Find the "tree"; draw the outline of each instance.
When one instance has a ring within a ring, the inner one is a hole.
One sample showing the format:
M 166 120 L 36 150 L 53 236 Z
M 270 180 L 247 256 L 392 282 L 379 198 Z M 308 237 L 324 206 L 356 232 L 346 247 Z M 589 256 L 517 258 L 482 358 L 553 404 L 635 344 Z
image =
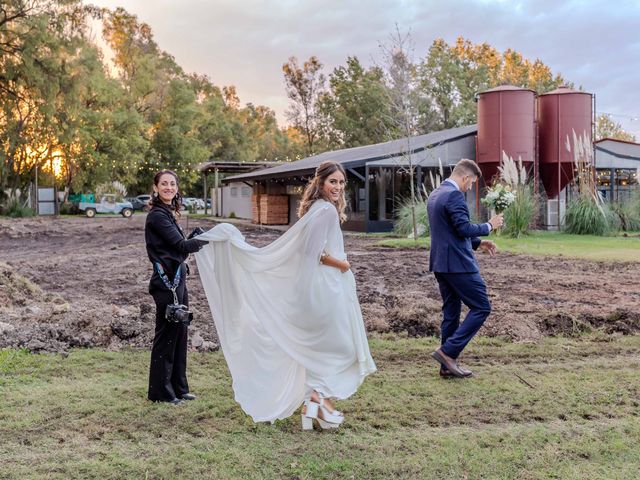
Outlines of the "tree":
M 197 80 L 185 74 L 173 57 L 160 49 L 155 42 L 150 27 L 122 8 L 112 11 L 102 8 L 103 36 L 113 51 L 113 56 L 119 79 L 128 97 L 130 104 L 142 117 L 144 124 L 144 138 L 150 146 L 145 153 L 145 163 L 137 172 L 135 188 L 139 191 L 147 190 L 156 171 L 167 168 L 179 173 L 182 189 L 189 190 L 199 179 L 198 164 L 211 156 L 199 133 L 206 111 L 199 106 L 196 88 Z
M 414 149 L 413 138 L 418 132 L 420 112 L 424 99 L 420 92 L 416 69 L 412 59 L 414 47 L 410 33 L 402 34 L 397 26 L 395 34 L 390 35 L 387 43 L 379 46 L 381 53 L 386 80 L 388 88 L 386 89 L 390 114 L 389 120 L 393 126 L 387 135 L 393 139 L 398 132 L 406 145 L 402 152 L 403 162 L 400 169 L 407 171 L 410 181 L 410 207 L 414 238 L 417 244 L 418 234 L 416 213 L 415 168 L 412 155 Z
M 378 67 L 373 67 L 367 70 L 361 65 L 357 57 L 347 57 L 346 66 L 338 66 L 329 77 L 329 89 L 321 94 L 318 100 L 318 110 L 328 124 L 328 140 L 332 146 L 346 148 L 373 144 L 377 143 L 395 128 L 390 109 L 383 70 Z
M 424 93 L 433 103 L 435 115 L 431 115 L 429 124 L 425 125 L 425 130 L 444 129 L 471 123 L 475 120 L 474 89 L 483 87 L 489 83 L 486 77 L 486 69 L 478 69 L 479 80 L 471 81 L 475 73 L 472 61 L 464 57 L 464 52 L 455 51 L 443 39 L 436 39 L 430 48 L 427 57 L 418 68 L 418 73 L 420 80 L 420 86 Z
M 326 78 L 321 72 L 322 66 L 317 57 L 312 56 L 300 66 L 296 57 L 292 57 L 282 66 L 287 94 L 291 101 L 287 116 L 294 126 L 303 132 L 306 138 L 307 150 L 307 155 L 313 155 L 317 149 L 317 144 L 323 128 L 320 112 L 318 110 L 318 99 L 323 92 Z
M 610 138 L 632 142 L 636 142 L 636 137 L 632 134 L 624 130 L 621 124 L 612 120 L 608 114 L 601 114 L 597 117 L 596 124 L 596 141 L 605 138 Z
M 118 180 L 126 184 L 130 191 L 148 190 L 153 175 L 158 168 L 172 168 L 180 174 L 183 188 L 190 189 L 200 181 L 196 164 L 216 155 L 229 160 L 251 160 L 299 155 L 301 142 L 278 128 L 274 113 L 266 107 L 251 105 L 242 107 L 234 86 L 218 88 L 206 76 L 186 74 L 170 55 L 160 49 L 154 40 L 151 28 L 123 9 L 110 10 L 85 5 L 79 0 L 6 0 L 0 7 L 0 198 L 7 190 L 11 196 L 33 181 L 37 169 L 39 181 L 70 191 L 90 191 L 99 183 Z M 89 36 L 89 17 L 103 21 L 103 34 L 111 54 L 104 57 Z M 109 65 L 103 58 L 114 58 Z
M 0 142 L 0 153 L 2 160 L 0 167 L 0 193 L 8 188 L 11 196 L 19 188 L 25 187 L 33 177 L 34 170 L 48 166 L 50 173 L 57 175 L 68 137 L 59 120 L 68 106 L 60 100 L 65 96 L 64 87 L 83 75 L 71 68 L 82 49 L 85 10 L 79 1 L 72 0 L 55 2 L 13 0 L 1 9 L 0 24 L 0 91 L 0 126 L 4 134 Z
M 475 123 L 477 111 L 475 97 L 477 93 L 500 85 L 509 84 L 532 89 L 538 93 L 544 93 L 567 83 L 560 74 L 554 76 L 549 68 L 539 58 L 532 62 L 513 49 L 508 49 L 501 53 L 487 43 L 474 44 L 460 36 L 452 47 L 442 39 L 436 39 L 431 46 L 426 57 L 418 68 L 420 83 L 425 95 L 431 99 L 435 108 L 436 114 L 431 123 L 439 128 L 448 128 Z

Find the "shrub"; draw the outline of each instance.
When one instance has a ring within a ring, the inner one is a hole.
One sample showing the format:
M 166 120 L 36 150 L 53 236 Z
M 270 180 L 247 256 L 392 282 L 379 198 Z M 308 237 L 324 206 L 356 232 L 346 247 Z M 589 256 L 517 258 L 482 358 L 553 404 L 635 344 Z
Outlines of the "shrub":
M 396 212 L 396 221 L 394 227 L 394 231 L 398 234 L 404 236 L 413 236 L 413 223 L 411 207 L 412 203 L 410 197 L 400 198 Z M 426 204 L 419 196 L 416 200 L 415 209 L 416 220 L 419 237 L 425 237 L 429 235 L 429 225 Z
M 530 185 L 519 185 L 516 190 L 516 195 L 515 200 L 504 210 L 504 225 L 502 232 L 506 235 L 513 238 L 518 238 L 522 235 L 528 234 L 529 229 L 535 217 L 537 210 L 537 201 Z
M 572 200 L 568 205 L 565 217 L 565 232 L 573 234 L 590 235 L 606 235 L 611 229 L 611 223 L 612 217 L 609 208 L 604 204 L 599 203 L 595 198 L 589 195 L 579 195 L 576 199 Z
M 68 201 L 60 204 L 59 209 L 60 214 L 65 215 L 72 215 L 79 214 L 80 212 L 79 208 L 77 203 Z
M 13 218 L 24 217 L 28 217 L 35 216 L 35 212 L 30 208 L 22 205 L 18 199 L 14 197 L 7 200 L 6 204 L 1 208 L 1 212 L 5 215 Z
M 188 212 L 192 214 L 197 214 L 197 206 L 196 202 L 192 202 L 187 205 Z
M 616 202 L 611 204 L 611 209 L 614 215 L 616 215 L 620 229 L 624 231 L 640 231 L 640 191 L 636 191 L 630 200 L 623 202 Z

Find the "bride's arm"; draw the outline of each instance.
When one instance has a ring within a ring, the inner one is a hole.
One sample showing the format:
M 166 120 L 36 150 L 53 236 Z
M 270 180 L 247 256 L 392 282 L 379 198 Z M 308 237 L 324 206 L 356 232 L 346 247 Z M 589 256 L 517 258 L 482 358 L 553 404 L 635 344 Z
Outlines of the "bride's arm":
M 350 268 L 349 262 L 345 260 L 339 260 L 331 256 L 324 251 L 320 257 L 320 262 L 324 265 L 330 266 L 339 269 L 343 273 L 347 272 Z

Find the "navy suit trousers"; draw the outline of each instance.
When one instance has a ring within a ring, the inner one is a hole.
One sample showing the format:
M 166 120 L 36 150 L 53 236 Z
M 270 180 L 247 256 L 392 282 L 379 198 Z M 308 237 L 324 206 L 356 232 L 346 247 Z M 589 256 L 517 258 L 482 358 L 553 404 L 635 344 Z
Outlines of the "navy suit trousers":
M 435 276 L 438 282 L 443 302 L 443 318 L 441 326 L 441 349 L 447 355 L 456 359 L 483 324 L 491 311 L 491 305 L 488 298 L 485 283 L 480 273 L 440 273 L 436 272 Z M 461 325 L 460 321 L 461 306 L 463 302 L 470 310 Z

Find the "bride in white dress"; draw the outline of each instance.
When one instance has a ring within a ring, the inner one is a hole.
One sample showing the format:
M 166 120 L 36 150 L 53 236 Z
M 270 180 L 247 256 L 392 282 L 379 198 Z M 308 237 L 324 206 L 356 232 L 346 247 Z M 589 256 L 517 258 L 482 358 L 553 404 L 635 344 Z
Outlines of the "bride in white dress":
M 289 417 L 304 403 L 301 416 L 303 429 L 312 429 L 314 419 L 324 428 L 337 428 L 344 420 L 343 414 L 334 408 L 330 399 L 346 399 L 354 393 L 367 375 L 375 371 L 376 367 L 370 353 L 353 275 L 345 254 L 340 223 L 345 220 L 345 171 L 336 162 L 322 162 L 306 189 L 300 205 L 298 222 L 271 244 L 259 249 L 248 244 L 238 229 L 229 224 L 220 224 L 196 238 L 210 242 L 195 255 L 201 280 L 211 309 L 223 352 L 232 377 L 235 399 L 254 421 L 272 421 Z

